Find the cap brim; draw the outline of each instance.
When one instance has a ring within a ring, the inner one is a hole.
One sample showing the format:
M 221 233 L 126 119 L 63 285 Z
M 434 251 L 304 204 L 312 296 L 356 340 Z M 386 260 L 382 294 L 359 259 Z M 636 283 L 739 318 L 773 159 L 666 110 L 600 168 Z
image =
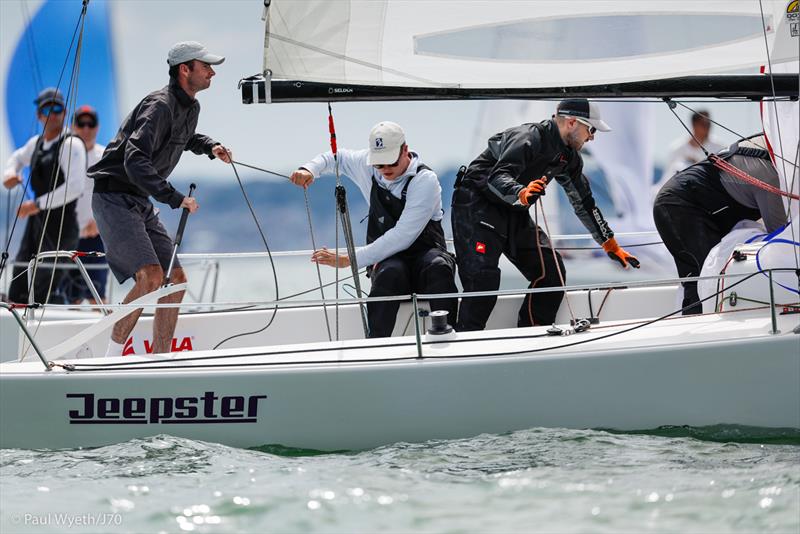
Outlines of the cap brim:
M 206 54 L 206 55 L 196 59 L 202 62 L 212 65 L 219 65 L 225 61 L 225 57 L 217 55 L 210 54 Z
M 598 131 L 603 132 L 608 132 L 613 130 L 601 119 L 584 119 L 593 125 Z
M 37 108 L 40 108 L 47 105 L 54 104 L 58 105 L 65 106 L 65 104 L 63 100 L 55 99 L 47 99 L 45 100 L 41 100 L 43 101 L 37 103 Z
M 395 163 L 399 158 L 402 146 L 395 149 L 389 149 L 378 152 L 370 151 L 368 158 L 369 165 L 387 165 Z

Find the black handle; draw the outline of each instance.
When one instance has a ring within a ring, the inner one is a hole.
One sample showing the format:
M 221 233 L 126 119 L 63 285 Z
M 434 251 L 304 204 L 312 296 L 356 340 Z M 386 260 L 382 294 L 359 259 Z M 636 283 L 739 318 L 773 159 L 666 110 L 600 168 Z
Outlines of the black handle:
M 182 239 L 185 228 L 190 212 L 188 208 L 184 208 L 181 216 L 174 244 L 178 246 L 181 244 Z M 195 189 L 197 184 L 191 183 L 189 189 L 188 197 L 191 198 Z

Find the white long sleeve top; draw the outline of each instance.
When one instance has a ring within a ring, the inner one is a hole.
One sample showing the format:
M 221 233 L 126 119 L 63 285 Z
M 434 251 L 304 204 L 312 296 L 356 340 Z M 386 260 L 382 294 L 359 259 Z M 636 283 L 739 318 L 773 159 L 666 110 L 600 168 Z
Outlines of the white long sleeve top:
M 64 183 L 47 193 L 40 196 L 35 199 L 37 207 L 41 210 L 58 208 L 75 200 L 82 194 L 86 177 L 87 163 L 85 145 L 78 137 L 70 136 L 63 143 L 59 157 L 60 167 L 65 179 Z M 28 140 L 25 145 L 13 152 L 7 163 L 4 173 L 4 179 L 19 174 L 23 168 L 30 165 L 37 141 L 41 137 L 37 135 Z M 52 140 L 43 142 L 43 149 L 47 150 L 62 137 L 60 136 Z
M 372 243 L 356 249 L 356 260 L 360 268 L 372 265 L 410 247 L 422 232 L 430 220 L 438 221 L 442 219 L 441 187 L 436 174 L 432 170 L 424 169 L 417 172 L 421 162 L 417 154 L 411 153 L 412 159 L 405 173 L 394 180 L 387 180 L 368 163 L 368 149 L 357 150 L 339 149 L 338 154 L 340 173 L 349 177 L 358 187 L 369 205 L 374 175 L 379 187 L 386 189 L 397 198 L 401 198 L 403 188 L 410 178 L 414 177 L 406 193 L 406 204 L 396 225 Z M 311 172 L 315 179 L 324 174 L 334 172 L 335 163 L 332 153 L 328 151 L 317 156 L 301 167 Z

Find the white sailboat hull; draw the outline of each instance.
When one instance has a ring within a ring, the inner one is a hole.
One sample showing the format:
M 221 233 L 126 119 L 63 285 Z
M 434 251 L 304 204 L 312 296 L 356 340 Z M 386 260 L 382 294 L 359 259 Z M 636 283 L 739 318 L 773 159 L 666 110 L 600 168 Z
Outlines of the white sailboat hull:
M 0 363 L 0 447 L 30 448 L 94 447 L 162 433 L 242 447 L 270 444 L 321 450 L 363 449 L 401 441 L 416 442 L 440 438 L 457 438 L 536 427 L 603 428 L 624 430 L 651 429 L 666 425 L 699 426 L 725 424 L 800 429 L 800 336 L 791 332 L 797 315 L 779 316 L 780 334 L 769 334 L 770 319 L 755 311 L 738 314 L 677 319 L 613 337 L 567 347 L 562 346 L 609 333 L 613 328 L 562 337 L 509 338 L 539 332 L 544 329 L 519 329 L 457 335 L 458 342 L 423 344 L 424 358 L 418 359 L 414 337 L 340 342 L 341 351 L 330 342 L 238 351 L 227 358 L 178 363 L 179 353 L 156 361 L 160 369 L 100 370 L 89 372 L 43 371 L 40 362 Z M 95 364 L 155 360 L 136 356 L 127 358 L 78 360 Z M 210 356 L 231 351 L 199 351 L 192 356 Z

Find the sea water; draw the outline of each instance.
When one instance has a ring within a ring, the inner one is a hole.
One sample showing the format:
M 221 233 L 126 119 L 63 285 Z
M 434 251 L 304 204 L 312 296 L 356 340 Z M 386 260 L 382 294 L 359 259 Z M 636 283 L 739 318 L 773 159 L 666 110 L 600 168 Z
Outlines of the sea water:
M 467 439 L 394 444 L 367 451 L 319 453 L 276 446 L 242 449 L 162 435 L 95 449 L 47 451 L 0 450 L 0 528 L 2 532 L 614 532 L 766 532 L 797 533 L 800 529 L 800 432 L 763 432 L 729 426 L 703 429 L 672 428 L 637 434 L 624 434 L 595 430 L 533 429 L 500 435 L 483 435 Z

